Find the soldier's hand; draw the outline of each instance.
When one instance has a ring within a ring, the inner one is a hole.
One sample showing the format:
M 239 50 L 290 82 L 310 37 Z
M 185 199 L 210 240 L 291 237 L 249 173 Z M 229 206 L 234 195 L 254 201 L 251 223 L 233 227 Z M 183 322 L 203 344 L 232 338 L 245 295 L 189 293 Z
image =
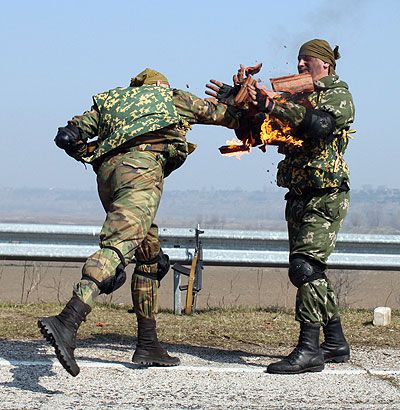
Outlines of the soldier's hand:
M 245 68 L 243 64 L 240 64 L 240 66 L 237 72 L 238 73 L 233 76 L 233 84 L 236 85 L 242 85 L 245 80 L 245 76 L 248 76 L 253 75 L 257 73 L 261 70 L 262 66 L 262 63 L 259 63 L 254 66 L 250 66 Z
M 240 85 L 244 82 L 245 78 L 245 70 L 246 70 L 243 64 L 240 64 L 240 66 L 237 73 L 233 77 L 233 84 L 236 85 Z
M 279 95 L 279 94 L 267 89 L 265 86 L 256 83 L 255 85 L 248 85 L 248 93 L 252 103 L 256 106 L 259 112 L 268 113 L 271 111 L 274 105 L 273 98 Z
M 253 75 L 257 73 L 261 70 L 262 67 L 262 63 L 259 63 L 254 66 L 252 66 L 246 67 L 245 71 L 246 75 Z
M 69 123 L 67 126 L 58 128 L 57 134 L 54 140 L 57 146 L 62 149 L 70 151 L 74 149 L 81 142 L 82 142 L 79 129 L 74 125 Z
M 270 106 L 271 101 L 267 95 L 263 93 L 260 89 L 256 88 L 255 91 L 255 99 L 253 94 L 252 96 L 253 102 L 257 107 L 257 110 L 260 112 L 269 113 L 272 109 Z
M 276 97 L 280 97 L 280 94 L 269 89 L 264 85 L 262 85 L 259 83 L 255 83 L 254 85 L 250 84 L 248 87 L 249 93 L 250 96 L 255 98 L 256 94 L 257 94 L 258 90 L 269 98 L 272 99 Z
M 233 87 L 221 82 L 212 79 L 209 84 L 205 84 L 208 89 L 204 92 L 220 102 L 227 105 L 234 105 L 234 99 L 238 92 L 241 86 L 235 86 Z
M 217 96 L 219 92 L 224 86 L 226 87 L 230 87 L 228 85 L 213 79 L 212 80 L 211 78 L 210 83 L 206 84 L 207 89 L 208 88 L 205 92 L 206 94 L 211 96 L 215 98 L 217 98 Z

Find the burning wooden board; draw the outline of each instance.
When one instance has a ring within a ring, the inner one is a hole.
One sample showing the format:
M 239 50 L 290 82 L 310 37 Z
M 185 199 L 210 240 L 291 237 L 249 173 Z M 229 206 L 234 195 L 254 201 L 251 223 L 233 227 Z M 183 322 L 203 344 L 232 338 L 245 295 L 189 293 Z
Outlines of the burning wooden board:
M 219 148 L 220 153 L 224 155 L 235 154 L 245 153 L 250 151 L 250 147 L 243 144 L 237 145 L 224 145 L 220 147 Z
M 293 94 L 304 92 L 314 92 L 314 84 L 311 75 L 308 73 L 301 73 L 303 74 L 298 74 L 286 76 L 275 78 L 270 79 L 271 84 L 274 91 L 279 92 L 287 92 Z

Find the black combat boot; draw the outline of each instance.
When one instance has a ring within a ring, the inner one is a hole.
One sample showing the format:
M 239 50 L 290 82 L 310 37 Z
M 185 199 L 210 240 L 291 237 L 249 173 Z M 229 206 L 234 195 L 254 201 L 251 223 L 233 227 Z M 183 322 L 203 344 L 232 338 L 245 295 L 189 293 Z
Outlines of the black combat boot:
M 171 366 L 176 366 L 180 364 L 180 358 L 169 356 L 168 352 L 159 345 L 156 330 L 156 323 L 155 319 L 148 319 L 138 316 L 137 315 L 138 329 L 138 339 L 136 349 L 132 358 L 133 363 L 148 365 Z
M 38 321 L 38 326 L 41 332 L 48 342 L 54 347 L 57 358 L 68 373 L 75 377 L 79 374 L 80 370 L 74 358 L 74 352 L 76 345 L 76 334 L 79 327 L 82 322 L 91 311 L 91 307 L 83 302 L 78 297 L 73 296 L 59 315 L 43 318 Z
M 324 361 L 327 362 L 343 363 L 348 361 L 350 357 L 350 348 L 345 338 L 341 324 L 340 318 L 329 321 L 327 325 L 323 327 L 323 331 L 325 338 L 324 342 L 321 345 L 322 352 L 324 357 Z
M 324 368 L 324 359 L 319 344 L 320 325 L 316 324 L 301 322 L 300 325 L 300 334 L 298 343 L 296 347 L 289 355 L 279 362 L 273 363 L 268 366 L 266 371 L 267 373 L 282 374 L 297 374 L 307 372 L 321 372 Z

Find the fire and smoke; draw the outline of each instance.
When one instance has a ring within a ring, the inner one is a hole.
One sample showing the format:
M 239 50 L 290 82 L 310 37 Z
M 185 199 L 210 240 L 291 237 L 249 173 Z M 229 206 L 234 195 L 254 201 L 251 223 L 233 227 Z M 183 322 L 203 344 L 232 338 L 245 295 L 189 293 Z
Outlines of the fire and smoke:
M 273 121 L 267 117 L 263 123 L 261 129 L 260 138 L 263 144 L 268 145 L 275 145 L 279 143 L 296 146 L 298 147 L 303 145 L 303 141 L 295 138 L 291 135 L 292 131 L 291 127 L 281 122 L 279 123 L 279 127 L 275 120 Z
M 228 140 L 226 141 L 226 145 L 220 147 L 219 150 L 222 155 L 227 156 L 235 156 L 238 160 L 244 154 L 250 153 L 252 147 L 251 146 L 250 142 L 247 140 L 242 141 L 238 139 L 234 139 L 232 140 Z
M 303 141 L 292 136 L 293 131 L 291 127 L 275 119 L 271 120 L 268 116 L 262 124 L 259 139 L 259 143 L 261 140 L 261 144 L 253 145 L 251 139 L 246 139 L 242 140 L 236 139 L 226 141 L 226 145 L 219 148 L 220 152 L 225 156 L 234 156 L 239 159 L 244 154 L 250 153 L 253 146 L 257 146 L 265 152 L 265 145 L 276 145 L 280 144 L 291 145 L 295 147 L 299 147 L 303 145 Z

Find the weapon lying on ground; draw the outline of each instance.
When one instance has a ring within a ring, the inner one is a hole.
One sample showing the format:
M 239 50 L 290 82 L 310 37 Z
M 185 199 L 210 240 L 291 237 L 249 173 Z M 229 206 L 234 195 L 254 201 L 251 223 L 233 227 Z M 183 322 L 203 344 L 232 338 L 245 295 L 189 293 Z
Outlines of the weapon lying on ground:
M 195 247 L 190 269 L 177 263 L 172 266 L 173 270 L 188 277 L 188 284 L 179 286 L 180 291 L 186 291 L 186 301 L 184 311 L 184 313 L 189 315 L 196 311 L 197 295 L 202 288 L 202 281 L 203 259 L 203 250 L 202 243 L 200 239 L 200 235 L 205 232 L 198 226 L 195 230 Z

